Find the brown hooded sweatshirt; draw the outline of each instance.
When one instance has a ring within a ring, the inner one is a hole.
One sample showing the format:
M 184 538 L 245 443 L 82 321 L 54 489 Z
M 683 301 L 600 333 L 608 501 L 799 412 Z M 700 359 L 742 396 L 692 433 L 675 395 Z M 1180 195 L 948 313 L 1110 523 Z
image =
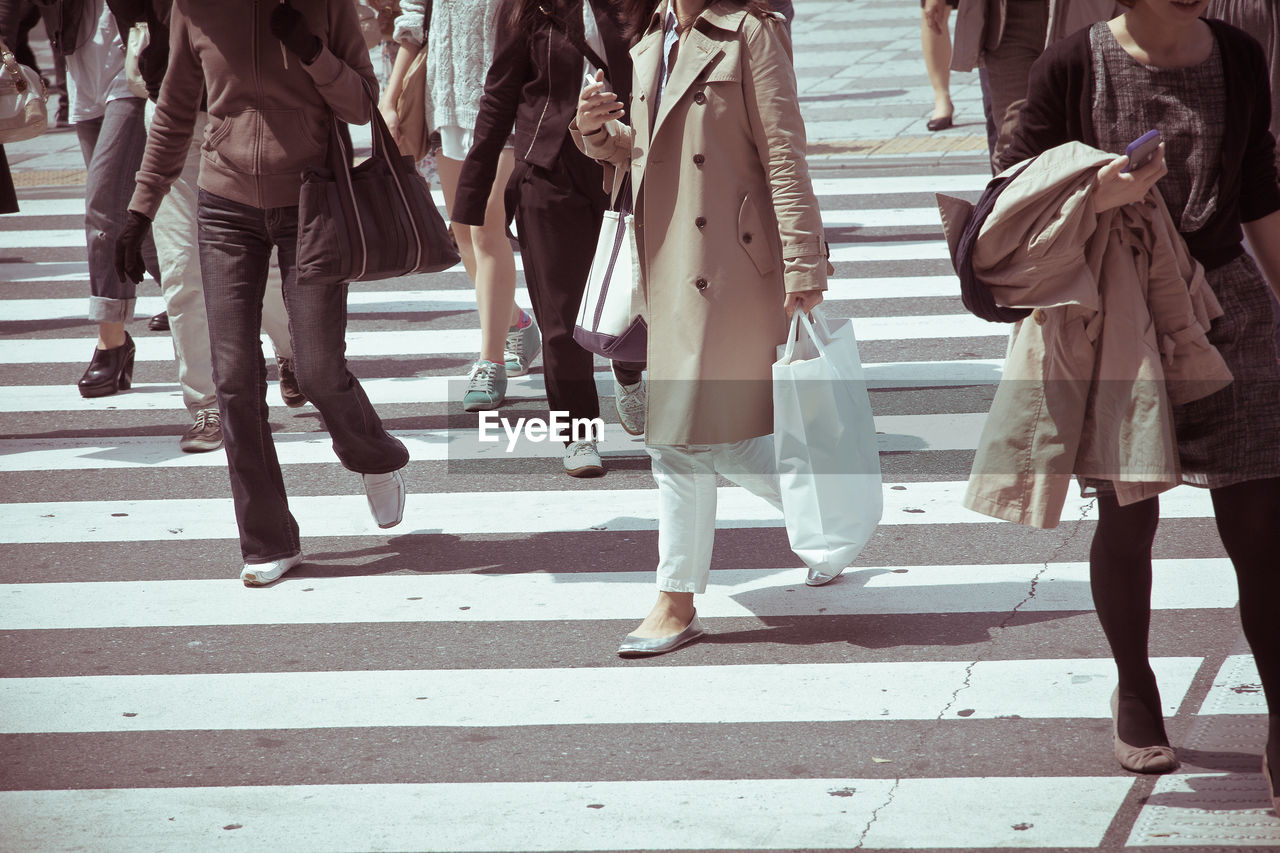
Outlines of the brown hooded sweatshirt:
M 182 170 L 202 96 L 207 91 L 209 120 L 203 141 L 198 186 L 206 191 L 240 203 L 266 209 L 297 205 L 303 171 L 324 165 L 330 136 L 330 110 L 341 120 L 358 125 L 369 122 L 378 86 L 353 4 L 350 0 L 291 0 L 324 45 L 310 66 L 286 50 L 269 29 L 269 17 L 278 0 L 175 0 L 170 21 L 170 63 L 164 79 L 130 209 L 153 219 L 162 199 Z

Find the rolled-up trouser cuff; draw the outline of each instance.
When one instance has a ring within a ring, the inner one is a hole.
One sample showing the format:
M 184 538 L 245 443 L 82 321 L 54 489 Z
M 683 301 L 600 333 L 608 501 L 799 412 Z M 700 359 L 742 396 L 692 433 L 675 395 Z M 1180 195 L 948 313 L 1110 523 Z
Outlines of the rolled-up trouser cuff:
M 100 323 L 122 323 L 126 324 L 132 319 L 135 308 L 135 299 L 117 299 L 90 295 L 89 300 L 89 320 Z
M 705 580 L 701 582 L 683 582 L 659 576 L 657 586 L 660 591 L 681 593 L 704 594 L 706 591 L 707 584 Z

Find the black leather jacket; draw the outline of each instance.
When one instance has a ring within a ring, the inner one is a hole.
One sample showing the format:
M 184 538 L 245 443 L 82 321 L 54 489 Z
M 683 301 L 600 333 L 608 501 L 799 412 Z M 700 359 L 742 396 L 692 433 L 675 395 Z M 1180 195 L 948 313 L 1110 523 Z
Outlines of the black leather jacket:
M 576 154 L 567 130 L 576 113 L 578 97 L 584 85 L 584 54 L 578 46 L 584 43 L 581 3 L 571 3 L 563 13 L 543 11 L 532 27 L 505 27 L 489 70 L 474 132 L 474 144 L 461 171 L 451 219 L 470 226 L 483 224 L 488 199 L 496 175 L 498 159 L 514 128 L 515 158 L 543 168 L 552 168 L 566 145 Z M 628 46 L 611 17 L 604 10 L 605 0 L 594 0 L 593 11 L 606 50 L 607 80 L 623 104 L 629 104 L 632 72 Z

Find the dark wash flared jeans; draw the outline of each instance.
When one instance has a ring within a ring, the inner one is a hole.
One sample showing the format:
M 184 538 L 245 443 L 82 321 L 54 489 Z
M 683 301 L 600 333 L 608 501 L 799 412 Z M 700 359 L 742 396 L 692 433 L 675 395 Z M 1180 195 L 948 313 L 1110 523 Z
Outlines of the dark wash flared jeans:
M 348 285 L 311 284 L 297 279 L 296 258 L 298 210 L 296 206 L 265 209 L 239 203 L 202 190 L 198 194 L 198 242 L 211 344 L 213 375 L 223 432 L 242 554 L 246 563 L 262 563 L 300 553 L 299 530 L 289 508 L 282 475 L 271 434 L 266 397 L 267 375 L 261 340 L 262 305 L 273 245 L 277 249 L 296 375 L 301 390 L 320 412 L 339 460 L 347 469 L 364 474 L 386 473 L 404 467 L 410 455 L 403 444 L 387 432 L 345 359 Z

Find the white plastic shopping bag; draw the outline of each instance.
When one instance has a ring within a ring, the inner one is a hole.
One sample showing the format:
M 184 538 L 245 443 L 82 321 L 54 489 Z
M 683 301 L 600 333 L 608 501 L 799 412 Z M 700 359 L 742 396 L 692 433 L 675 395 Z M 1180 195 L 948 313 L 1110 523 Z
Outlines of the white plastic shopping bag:
M 815 575 L 835 577 L 854 560 L 871 537 L 883 512 L 882 484 L 874 421 L 851 321 L 842 318 L 829 324 L 816 309 L 810 318 L 797 309 L 792 320 L 787 344 L 778 347 L 779 358 L 772 368 L 774 405 L 774 440 L 785 521 L 791 547 Z

